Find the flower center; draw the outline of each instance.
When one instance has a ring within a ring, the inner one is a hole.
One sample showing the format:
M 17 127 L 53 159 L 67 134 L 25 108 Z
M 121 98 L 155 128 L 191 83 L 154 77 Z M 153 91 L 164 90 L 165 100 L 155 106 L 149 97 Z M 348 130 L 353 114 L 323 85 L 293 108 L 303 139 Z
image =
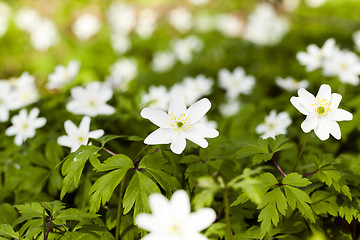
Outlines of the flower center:
M 346 62 L 342 62 L 340 65 L 340 68 L 343 70 L 347 70 L 348 68 L 348 64 Z
M 190 118 L 188 117 L 184 114 L 180 114 L 177 116 L 176 116 L 172 113 L 168 115 L 171 117 L 171 121 L 169 123 L 175 132 L 191 130 L 192 128 L 192 126 L 189 126 Z
M 27 123 L 23 123 L 22 126 L 22 130 L 27 130 L 29 128 L 29 124 Z
M 314 107 L 314 111 L 316 115 L 320 117 L 320 118 L 328 116 L 329 112 L 331 112 L 331 103 L 325 98 L 321 99 L 315 99 L 314 103 L 311 105 Z

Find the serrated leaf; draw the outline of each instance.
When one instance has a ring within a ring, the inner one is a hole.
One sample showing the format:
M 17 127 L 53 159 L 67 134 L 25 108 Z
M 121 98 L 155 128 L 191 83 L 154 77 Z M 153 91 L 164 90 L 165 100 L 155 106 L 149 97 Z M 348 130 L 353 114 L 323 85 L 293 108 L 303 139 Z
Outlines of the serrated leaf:
M 312 203 L 311 206 L 314 212 L 318 215 L 322 214 L 326 214 L 328 213 L 333 216 L 338 216 L 339 208 L 338 204 L 337 203 L 337 197 L 333 193 L 319 190 L 320 191 L 316 191 L 311 195 L 311 199 Z
M 96 218 L 100 216 L 101 215 L 90 213 L 84 212 L 78 209 L 71 208 L 63 211 L 55 218 L 54 223 L 56 219 L 57 220 L 69 220 L 84 221 L 82 220 L 87 219 Z
M 28 215 L 32 217 L 33 218 L 38 217 L 42 218 L 43 214 L 43 209 L 40 203 L 26 203 L 28 204 L 18 205 L 15 206 L 22 215 Z
M 301 213 L 312 222 L 315 222 L 315 218 L 312 210 L 309 205 L 311 201 L 310 197 L 303 191 L 295 187 L 289 186 L 290 185 L 285 185 L 284 187 L 286 196 L 289 206 L 293 209 L 294 209 L 298 208 Z
M 279 183 L 277 179 L 276 179 L 274 175 L 268 172 L 262 174 L 257 178 L 261 183 L 262 187 L 266 190 L 264 190 L 265 192 L 269 190 L 269 188 L 270 188 L 275 185 Z
M 344 173 L 340 171 L 331 168 L 333 168 L 334 167 L 330 166 L 329 167 L 323 168 L 318 171 L 317 175 L 321 182 L 325 183 L 328 187 L 333 186 L 336 191 L 340 193 L 342 193 L 346 196 L 351 200 L 352 200 L 352 198 L 350 190 L 345 181 L 343 178 Z
M 0 224 L 0 236 L 8 238 L 11 238 L 20 239 L 20 235 L 19 233 L 14 231 L 14 230 L 10 224 Z
M 300 174 L 296 173 L 293 172 L 285 176 L 284 180 L 283 178 L 282 184 L 287 185 L 289 185 L 297 187 L 303 187 L 307 186 L 311 184 L 311 181 L 306 178 L 303 178 Z
M 359 199 L 355 198 L 351 201 L 347 199 L 340 205 L 339 212 L 339 216 L 346 219 L 345 220 L 350 224 L 351 223 L 353 219 L 359 219 L 360 201 Z
M 137 136 L 119 135 L 106 135 L 99 138 L 93 139 L 101 144 L 101 147 L 104 147 L 106 143 L 112 140 L 116 139 L 121 138 L 131 141 L 141 141 L 144 139 Z
M 279 135 L 274 138 L 276 139 L 270 138 L 267 139 L 269 145 L 272 152 L 273 153 L 275 153 L 281 151 L 287 150 L 295 147 L 296 145 L 292 143 L 287 143 L 288 140 L 290 140 L 283 135 Z

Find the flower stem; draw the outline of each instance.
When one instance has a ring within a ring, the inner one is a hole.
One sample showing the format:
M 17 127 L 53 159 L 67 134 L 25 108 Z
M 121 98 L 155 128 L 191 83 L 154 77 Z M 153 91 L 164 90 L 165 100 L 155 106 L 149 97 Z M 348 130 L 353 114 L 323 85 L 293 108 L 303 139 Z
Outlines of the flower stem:
M 46 236 L 46 225 L 45 227 L 46 220 L 45 209 L 45 205 L 44 204 L 42 205 L 43 209 L 43 228 L 44 240 Z
M 303 153 L 305 147 L 312 133 L 313 132 L 309 132 L 303 144 L 299 154 L 296 162 L 293 168 L 292 172 L 294 172 L 295 171 L 298 164 L 300 160 Z
M 110 155 L 114 156 L 117 155 L 113 152 L 109 150 L 104 147 L 101 148 L 110 154 Z
M 304 178 L 312 175 L 318 172 L 318 168 L 316 171 L 303 175 L 302 178 Z
M 50 219 L 46 234 L 44 239 L 47 240 L 48 238 L 48 237 L 52 223 L 53 219 L 54 220 L 51 216 Z
M 119 240 L 120 227 L 121 221 L 122 211 L 121 213 L 122 207 L 123 194 L 125 186 L 126 173 L 122 180 L 120 186 L 118 204 L 117 214 L 116 225 L 116 230 L 115 239 L 118 240 Z
M 230 215 L 229 206 L 228 193 L 228 189 L 226 186 L 224 189 L 223 187 L 224 201 L 225 213 L 225 217 L 227 229 L 227 234 L 229 238 L 229 240 L 233 240 L 232 230 L 231 229 Z
M 272 159 L 278 169 L 284 177 L 286 177 L 286 173 L 282 170 L 280 166 L 274 158 Z

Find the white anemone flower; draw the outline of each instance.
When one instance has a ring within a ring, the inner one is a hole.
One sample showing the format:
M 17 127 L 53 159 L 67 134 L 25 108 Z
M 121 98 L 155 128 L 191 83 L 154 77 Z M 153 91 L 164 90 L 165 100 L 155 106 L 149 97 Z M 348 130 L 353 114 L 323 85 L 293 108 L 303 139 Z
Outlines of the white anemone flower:
M 183 7 L 178 7 L 180 8 L 173 9 L 169 12 L 168 16 L 168 20 L 171 25 L 178 31 L 181 33 L 185 33 L 189 31 L 192 27 L 193 21 L 191 12 L 187 9 Z
M 71 61 L 70 61 L 67 67 L 60 65 L 56 66 L 55 71 L 51 74 L 49 76 L 49 81 L 46 85 L 47 89 L 56 89 L 61 87 L 71 82 L 75 78 L 78 73 L 81 64 L 79 61 L 73 60 Z
M 101 23 L 99 19 L 96 15 L 88 13 L 83 13 L 85 14 L 80 15 L 75 21 L 72 26 L 72 30 L 73 32 L 80 41 L 85 41 L 89 39 L 93 36 L 99 31 L 101 27 Z
M 124 34 L 115 32 L 111 36 L 111 44 L 113 49 L 115 53 L 119 54 L 123 54 L 127 52 L 131 47 L 132 45 L 130 40 L 128 36 Z
M 137 23 L 135 30 L 138 35 L 142 38 L 145 39 L 149 39 L 147 38 L 151 37 L 157 26 L 157 12 L 153 10 L 149 9 L 145 9 L 141 11 L 140 11 Z
M 205 240 L 209 239 L 199 232 L 210 226 L 216 218 L 216 214 L 214 210 L 210 208 L 202 208 L 195 212 L 191 213 L 191 207 L 188 195 L 184 190 L 179 190 L 174 193 L 169 201 L 162 195 L 158 193 L 151 194 L 149 197 L 149 202 L 152 214 L 144 213 L 138 214 L 135 221 L 137 226 L 151 232 L 145 236 L 142 240 Z
M 91 119 L 89 117 L 85 116 L 84 116 L 81 121 L 79 127 L 78 127 L 70 120 L 65 121 L 64 125 L 67 135 L 66 135 L 59 137 L 57 141 L 59 145 L 60 145 L 71 148 L 71 152 L 75 152 L 81 145 L 87 145 L 88 143 L 89 138 L 99 138 L 104 135 L 104 131 L 100 129 L 100 130 L 89 131 Z
M 170 149 L 177 154 L 181 154 L 186 146 L 186 139 L 187 139 L 203 148 L 207 147 L 208 143 L 204 138 L 216 138 L 219 134 L 216 129 L 208 127 L 198 122 L 209 110 L 212 104 L 206 97 L 191 105 L 187 110 L 183 96 L 178 90 L 172 90 L 170 98 L 168 113 L 166 113 L 160 109 L 150 108 L 144 108 L 141 112 L 142 117 L 149 120 L 160 128 L 148 135 L 144 141 L 145 144 L 153 145 L 160 144 L 170 144 L 171 142 Z
M 200 52 L 203 48 L 204 43 L 201 39 L 193 35 L 191 35 L 183 39 L 178 39 L 174 40 L 172 44 L 172 48 L 174 52 L 175 55 L 180 62 L 184 64 L 187 64 L 191 62 L 193 57 L 193 53 L 198 52 Z
M 136 60 L 129 58 L 124 58 L 116 61 L 110 68 L 110 72 L 111 72 L 110 76 L 107 77 L 105 81 L 105 85 L 115 90 L 119 90 L 126 91 L 128 88 L 129 83 L 138 75 L 138 69 Z
M 231 14 L 219 14 L 216 18 L 216 27 L 219 32 L 226 37 L 232 38 L 235 37 L 240 37 L 244 28 L 244 23 L 237 17 Z
M 264 123 L 259 124 L 255 129 L 256 133 L 261 134 L 261 138 L 265 139 L 270 137 L 275 138 L 275 136 L 282 134 L 286 134 L 287 133 L 286 129 L 292 122 L 287 112 L 281 112 L 277 115 L 275 110 L 272 110 L 269 115 L 265 117 L 265 119 Z
M 233 99 L 237 98 L 240 94 L 246 94 L 246 95 L 250 94 L 255 84 L 255 78 L 252 76 L 246 76 L 246 74 L 243 68 L 241 67 L 236 67 L 232 74 L 228 69 L 221 69 L 219 72 L 219 83 L 220 87 L 226 90 L 226 94 L 228 98 Z
M 14 105 L 16 105 L 15 109 L 21 108 L 36 102 L 39 98 L 39 95 L 38 90 L 35 83 L 35 77 L 28 73 L 29 72 L 25 72 L 18 78 L 14 78 L 10 80 L 11 83 L 13 87 L 13 91 L 15 95 L 15 100 Z
M 105 103 L 112 98 L 113 94 L 113 90 L 100 82 L 90 82 L 85 88 L 78 86 L 71 89 L 72 100 L 67 103 L 66 107 L 68 111 L 74 114 L 85 115 L 89 116 L 106 115 L 110 115 L 114 113 L 115 109 L 111 106 Z
M 141 99 L 141 104 L 142 106 L 146 106 L 154 108 L 158 108 L 164 110 L 168 108 L 168 105 L 169 93 L 166 87 L 162 85 L 158 86 L 150 86 L 148 93 L 143 93 Z
M 37 108 L 33 108 L 29 113 L 29 115 L 26 109 L 21 109 L 18 115 L 15 115 L 11 120 L 12 126 L 11 126 L 6 130 L 5 134 L 8 136 L 14 136 L 15 134 L 15 144 L 19 146 L 23 144 L 26 140 L 26 139 L 31 138 L 35 136 L 35 130 L 42 127 L 46 124 L 46 119 L 44 118 L 38 118 L 39 113 L 39 109 Z
M 16 97 L 9 82 L 5 80 L 0 80 L 0 122 L 4 122 L 8 121 L 9 117 L 9 110 L 12 110 L 16 108 Z
M 299 97 L 293 97 L 289 100 L 294 106 L 297 109 L 303 114 L 306 115 L 306 119 L 302 122 L 301 127 L 304 132 L 307 133 L 313 130 L 320 140 L 324 140 L 328 139 L 330 134 L 338 140 L 341 139 L 341 131 L 339 125 L 336 121 L 347 121 L 352 120 L 353 116 L 350 112 L 338 108 L 339 105 L 342 98 L 340 94 L 335 93 L 331 93 L 331 89 L 329 85 L 325 84 L 321 85 L 317 95 L 315 97 L 304 88 L 299 89 L 298 92 Z
M 151 67 L 153 71 L 157 73 L 161 73 L 169 71 L 175 65 L 176 61 L 176 59 L 174 53 L 170 51 L 157 51 L 159 52 L 155 52 L 151 63 Z
M 278 86 L 288 91 L 296 91 L 301 88 L 306 88 L 309 86 L 309 82 L 306 80 L 302 80 L 300 81 L 292 77 L 280 78 L 282 77 L 276 77 L 275 81 Z

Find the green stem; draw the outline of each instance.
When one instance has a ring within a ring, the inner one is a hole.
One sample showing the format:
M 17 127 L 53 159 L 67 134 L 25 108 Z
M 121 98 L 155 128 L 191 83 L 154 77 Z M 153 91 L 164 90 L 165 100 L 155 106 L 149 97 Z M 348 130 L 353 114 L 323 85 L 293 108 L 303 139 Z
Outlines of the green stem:
M 122 211 L 121 213 L 122 207 L 123 194 L 125 186 L 125 185 L 126 173 L 122 180 L 120 186 L 119 194 L 118 205 L 117 213 L 116 226 L 116 230 L 115 239 L 118 240 L 119 240 L 120 227 L 121 221 Z
M 303 144 L 299 154 L 296 162 L 293 168 L 292 172 L 294 172 L 295 171 L 298 164 L 300 160 L 303 153 L 305 147 L 312 133 L 313 132 L 309 132 Z
M 225 213 L 225 217 L 227 229 L 227 234 L 230 240 L 233 240 L 233 236 L 231 228 L 230 215 L 229 205 L 228 194 L 228 188 L 226 187 L 224 188 L 223 189 L 224 199 Z
M 141 154 L 145 149 L 148 149 L 146 148 L 150 145 L 146 145 L 137 155 L 134 159 L 136 162 L 136 160 Z

